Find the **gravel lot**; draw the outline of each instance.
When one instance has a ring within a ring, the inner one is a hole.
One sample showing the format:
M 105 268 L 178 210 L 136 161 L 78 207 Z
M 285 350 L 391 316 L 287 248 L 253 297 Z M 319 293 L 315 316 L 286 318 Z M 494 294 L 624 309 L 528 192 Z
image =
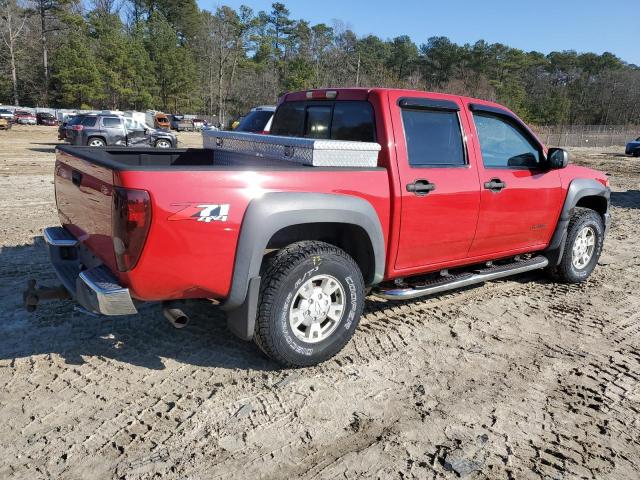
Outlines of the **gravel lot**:
M 0 478 L 172 478 L 360 478 L 637 479 L 640 468 L 640 249 L 640 161 L 620 155 L 621 149 L 574 149 L 573 161 L 609 172 L 613 187 L 613 224 L 598 268 L 588 282 L 579 286 L 556 285 L 540 274 L 525 275 L 421 301 L 394 304 L 370 298 L 357 335 L 338 357 L 318 367 L 302 370 L 279 370 L 251 344 L 234 339 L 226 329 L 221 313 L 205 305 L 195 307 L 190 327 L 177 331 L 163 318 L 159 306 L 148 306 L 139 316 L 128 318 L 94 318 L 76 311 L 71 303 L 53 302 L 28 315 L 21 307 L 21 292 L 29 278 L 55 281 L 42 244 L 41 228 L 58 223 L 52 188 L 53 149 L 56 143 L 55 127 L 18 127 L 0 134 L 0 316 Z M 199 146 L 198 134 L 180 134 L 184 144 Z

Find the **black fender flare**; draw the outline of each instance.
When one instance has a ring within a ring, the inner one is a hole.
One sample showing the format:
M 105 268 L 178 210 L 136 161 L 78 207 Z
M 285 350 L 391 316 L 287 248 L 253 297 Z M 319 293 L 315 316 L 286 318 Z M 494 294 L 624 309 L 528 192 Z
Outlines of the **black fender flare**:
M 562 257 L 569 223 L 573 210 L 581 199 L 587 197 L 602 197 L 606 200 L 607 206 L 606 212 L 603 215 L 603 220 L 607 230 L 610 222 L 609 204 L 610 206 L 610 188 L 605 186 L 595 179 L 589 179 L 579 178 L 571 181 L 567 193 L 557 224 L 556 228 L 545 254 L 549 260 L 549 265 L 558 265 Z
M 239 337 L 249 341 L 253 337 L 260 281 L 260 270 L 265 250 L 271 238 L 280 230 L 290 226 L 313 223 L 341 223 L 358 226 L 364 230 L 370 239 L 374 258 L 374 268 L 373 277 L 368 284 L 377 284 L 383 280 L 385 268 L 385 241 L 380 221 L 376 212 L 372 205 L 362 198 L 348 195 L 295 192 L 271 192 L 251 201 L 245 213 L 240 230 L 230 291 L 221 307 L 227 314 L 229 328 Z

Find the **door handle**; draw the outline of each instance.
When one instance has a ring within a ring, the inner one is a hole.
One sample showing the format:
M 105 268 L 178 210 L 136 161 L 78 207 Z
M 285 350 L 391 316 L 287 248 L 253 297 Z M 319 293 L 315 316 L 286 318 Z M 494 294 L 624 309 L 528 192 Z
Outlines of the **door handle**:
M 414 182 L 406 185 L 406 191 L 413 193 L 418 196 L 423 196 L 436 189 L 436 185 L 424 179 L 419 179 Z
M 501 180 L 497 178 L 493 178 L 488 182 L 484 183 L 484 188 L 485 188 L 494 192 L 498 192 L 505 188 L 506 187 L 506 183 Z

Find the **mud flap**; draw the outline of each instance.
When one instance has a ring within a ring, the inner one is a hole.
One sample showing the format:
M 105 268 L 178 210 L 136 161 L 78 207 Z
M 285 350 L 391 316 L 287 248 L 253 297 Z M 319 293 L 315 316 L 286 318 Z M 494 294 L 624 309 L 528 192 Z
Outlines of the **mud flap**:
M 226 312 L 227 320 L 227 325 L 233 334 L 239 338 L 246 341 L 251 341 L 254 334 L 261 277 L 252 277 L 249 282 L 247 294 L 244 303 L 237 308 Z

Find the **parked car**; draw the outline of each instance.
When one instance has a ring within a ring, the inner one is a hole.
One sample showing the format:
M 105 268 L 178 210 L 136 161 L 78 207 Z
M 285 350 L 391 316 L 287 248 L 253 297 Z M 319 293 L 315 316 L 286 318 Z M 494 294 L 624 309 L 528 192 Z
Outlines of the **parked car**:
M 76 115 L 67 115 L 60 123 L 59 121 L 58 132 L 58 140 L 65 140 L 66 136 L 66 131 L 68 124 L 74 120 L 75 116 Z
M 202 119 L 193 118 L 192 122 L 194 130 L 199 131 L 205 128 L 205 121 Z
M 55 116 L 50 113 L 42 112 L 40 112 L 36 114 L 36 120 L 38 125 L 55 126 L 59 125 L 56 119 Z
M 146 112 L 146 124 L 153 128 L 170 130 L 171 127 L 169 119 L 167 115 L 161 112 L 153 111 L 151 110 Z
M 14 113 L 11 111 L 7 109 L 0 109 L 0 118 L 4 118 L 7 119 L 12 122 L 14 121 Z
M 639 136 L 636 140 L 629 142 L 626 146 L 625 152 L 627 155 L 631 155 L 634 157 L 640 157 L 640 138 Z
M 273 118 L 272 134 L 255 142 L 257 151 L 274 156 L 267 159 L 246 151 L 249 136 L 239 150 L 204 149 L 161 151 L 150 149 L 88 149 L 63 145 L 58 147 L 54 178 L 57 206 L 62 226 L 47 228 L 44 233 L 54 268 L 68 293 L 88 311 L 108 315 L 134 314 L 142 301 L 164 301 L 164 315 L 176 326 L 184 326 L 188 318 L 179 302 L 186 299 L 216 299 L 227 314 L 229 328 L 244 340 L 253 340 L 269 357 L 286 366 L 309 366 L 331 358 L 346 345 L 358 325 L 367 292 L 391 301 L 412 299 L 485 281 L 545 268 L 558 282 L 583 283 L 596 267 L 610 220 L 609 208 L 610 188 L 605 173 L 568 163 L 568 152 L 557 148 L 547 149 L 517 116 L 500 104 L 464 97 L 416 91 L 378 88 L 322 90 L 285 94 Z M 27 307 L 34 309 L 39 299 L 33 284 L 25 294 Z M 309 166 L 309 158 L 325 167 Z M 240 138 L 247 134 L 225 133 Z
M 184 118 L 184 115 L 175 114 L 169 116 L 170 125 L 171 129 L 178 131 L 194 131 L 194 126 L 192 120 Z
M 9 130 L 12 126 L 13 122 L 9 119 L 4 117 L 0 117 L 0 130 Z
M 114 146 L 124 146 L 170 148 L 178 146 L 175 134 L 169 131 L 154 129 L 131 118 L 112 115 L 90 114 L 88 115 L 78 115 L 69 121 L 65 129 L 64 140 L 73 145 L 77 145 L 97 147 Z
M 36 116 L 32 113 L 28 111 L 22 110 L 16 110 L 14 114 L 15 122 L 19 124 L 32 125 L 36 125 L 37 121 Z
M 260 106 L 254 108 L 245 116 L 242 119 L 234 129 L 235 131 L 257 133 L 269 133 L 273 117 L 276 110 L 276 106 Z

